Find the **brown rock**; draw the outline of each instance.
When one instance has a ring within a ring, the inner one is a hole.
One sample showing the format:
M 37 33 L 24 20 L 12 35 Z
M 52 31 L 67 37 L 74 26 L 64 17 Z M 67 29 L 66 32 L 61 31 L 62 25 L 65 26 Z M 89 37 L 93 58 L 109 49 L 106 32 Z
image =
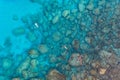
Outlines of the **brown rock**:
M 100 67 L 100 62 L 98 61 L 96 61 L 91 64 L 93 68 L 97 68 Z
M 39 56 L 39 54 L 37 50 L 35 49 L 31 49 L 28 51 L 28 55 L 29 54 L 31 58 L 35 58 Z
M 13 80 L 20 80 L 20 78 L 16 78 L 18 77 L 11 79 Z
M 88 77 L 83 80 L 100 80 L 98 79 L 93 76 L 86 76 Z
M 106 71 L 106 69 L 102 68 L 100 68 L 99 73 L 99 74 L 104 75 Z
M 47 80 L 66 80 L 66 77 L 62 74 L 56 70 L 52 70 L 48 73 L 47 78 Z
M 74 74 L 72 77 L 72 80 L 77 80 L 76 76 Z
M 91 70 L 90 73 L 92 75 L 96 75 L 97 74 L 96 70 Z
M 113 54 L 109 57 L 108 62 L 110 65 L 116 65 L 118 61 L 119 61 L 117 56 L 114 54 Z

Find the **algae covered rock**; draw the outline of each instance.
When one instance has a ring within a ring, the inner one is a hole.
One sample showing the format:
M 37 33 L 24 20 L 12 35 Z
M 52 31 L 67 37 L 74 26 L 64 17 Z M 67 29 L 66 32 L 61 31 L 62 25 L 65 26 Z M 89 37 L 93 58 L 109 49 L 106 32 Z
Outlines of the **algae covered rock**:
M 36 40 L 37 38 L 37 36 L 32 32 L 28 32 L 26 36 L 28 40 L 32 42 Z
M 25 34 L 25 29 L 23 27 L 19 27 L 14 29 L 13 28 L 12 34 L 13 32 L 13 35 L 17 36 Z
M 21 19 L 22 22 L 26 24 L 28 24 L 28 17 L 27 16 L 23 16 Z
M 78 6 L 80 12 L 83 12 L 85 9 L 85 5 L 83 3 L 79 3 Z
M 70 36 L 72 34 L 72 30 L 67 30 L 65 35 L 68 36 Z
M 93 12 L 95 15 L 99 15 L 100 14 L 100 10 L 101 9 L 97 8 L 93 10 Z
M 22 80 L 18 77 L 14 77 L 16 78 L 12 78 L 12 80 Z
M 75 50 L 78 50 L 80 46 L 80 44 L 79 40 L 76 39 L 72 41 L 72 45 Z
M 52 37 L 54 41 L 59 41 L 61 38 L 61 33 L 60 32 L 57 32 L 53 33 Z
M 82 64 L 82 56 L 78 53 L 74 53 L 70 56 L 69 60 L 69 64 L 72 66 L 81 66 Z
M 31 58 L 37 58 L 39 55 L 38 51 L 35 49 L 30 49 L 28 53 L 29 54 Z
M 31 67 L 33 68 L 37 68 L 37 67 L 39 63 L 40 62 L 36 59 L 32 59 L 30 63 Z
M 62 16 L 65 17 L 66 17 L 70 14 L 70 10 L 65 10 L 62 12 Z
M 30 59 L 31 61 L 30 57 L 28 57 L 18 66 L 17 71 L 17 73 L 21 74 L 22 72 L 23 71 L 28 68 L 30 64 Z
M 91 2 L 85 7 L 89 10 L 93 10 L 94 8 L 94 4 Z
M 101 50 L 99 53 L 100 57 L 103 59 L 107 59 L 113 54 L 104 50 Z
M 54 16 L 54 17 L 52 21 L 53 24 L 57 23 L 59 20 L 59 15 L 58 15 Z
M 25 80 L 29 80 L 34 77 L 38 76 L 38 73 L 37 72 L 33 72 L 30 70 L 23 70 L 22 73 L 22 75 Z
M 40 44 L 38 48 L 41 53 L 47 53 L 49 49 L 47 45 L 45 44 Z
M 9 59 L 5 58 L 7 59 L 3 59 L 3 64 L 2 65 L 4 69 L 9 69 L 12 65 L 12 61 L 13 60 Z
M 48 74 L 46 78 L 48 79 L 46 80 L 66 80 L 66 77 L 58 71 L 54 69 L 55 70 L 51 70 Z

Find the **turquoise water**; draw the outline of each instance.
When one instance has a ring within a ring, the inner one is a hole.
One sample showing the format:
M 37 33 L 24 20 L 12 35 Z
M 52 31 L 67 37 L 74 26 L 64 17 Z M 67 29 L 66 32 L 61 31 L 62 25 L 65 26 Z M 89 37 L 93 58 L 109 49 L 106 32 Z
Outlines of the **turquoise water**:
M 120 23 L 119 25 L 120 17 L 120 0 L 19 0 L 21 1 L 15 0 L 0 0 L 0 80 L 98 80 L 96 79 L 103 80 L 119 80 L 119 78 L 116 79 L 111 76 L 113 75 L 106 71 L 110 71 L 111 67 L 107 67 L 110 66 L 115 65 L 114 67 L 119 70 L 120 65 L 118 65 L 120 61 L 120 41 L 119 43 L 120 37 Z M 98 61 L 100 66 L 96 69 L 92 64 L 96 61 Z M 105 70 L 106 74 L 101 75 L 100 69 L 102 68 Z M 92 70 L 96 70 L 96 74 L 91 72 Z M 114 55 L 115 59 L 110 57 Z M 108 57 L 110 61 L 108 61 Z
M 21 37 L 17 38 L 12 34 L 12 31 L 13 29 L 24 25 L 21 20 L 21 17 L 28 14 L 33 14 L 37 12 L 39 8 L 39 5 L 31 3 L 29 0 L 24 0 L 26 1 L 22 0 L 21 1 L 13 0 L 1 0 L 0 3 L 0 18 L 1 16 L 0 21 L 1 22 L 0 25 L 1 25 L 0 30 L 1 34 L 0 35 L 1 36 L 0 39 L 0 44 L 3 48 L 4 47 L 4 43 L 6 38 L 10 38 L 11 39 L 13 44 L 11 44 L 15 47 L 19 46 L 20 48 L 24 48 L 24 47 L 27 48 L 31 45 L 30 44 L 28 41 L 27 42 L 25 38 L 24 40 L 24 36 L 19 36 Z M 14 51 L 14 54 L 18 53 L 22 53 L 20 52 L 24 50 L 17 50 L 16 49 L 18 48 L 13 48 L 17 51 Z M 19 19 L 16 21 L 14 21 L 13 18 L 15 16 Z M 29 44 L 25 44 L 23 43 L 25 43 L 25 41 Z M 24 46 L 22 45 L 24 44 L 25 45 Z M 23 5 L 25 6 L 22 6 Z

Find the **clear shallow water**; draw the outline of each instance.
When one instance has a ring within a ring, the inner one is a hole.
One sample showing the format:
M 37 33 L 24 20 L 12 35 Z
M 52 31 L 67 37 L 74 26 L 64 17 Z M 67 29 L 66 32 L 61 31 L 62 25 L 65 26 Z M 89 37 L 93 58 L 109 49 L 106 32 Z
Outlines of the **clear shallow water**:
M 118 75 L 117 71 L 119 71 L 120 53 L 119 39 L 120 24 L 119 26 L 120 16 L 120 0 L 100 0 L 102 1 L 96 0 L 72 0 L 74 1 L 68 0 L 37 0 L 0 0 L 0 58 L 0 80 L 80 80 L 90 80 L 97 79 L 108 80 L 112 79 L 119 80 L 118 76 L 116 79 L 112 77 L 114 73 L 114 69 L 117 70 L 115 75 Z M 93 65 L 99 66 L 97 67 Z M 111 66 L 115 68 L 111 68 Z M 103 77 L 103 75 L 107 77 Z
M 38 4 L 34 4 L 32 3 L 28 0 L 23 0 L 19 1 L 15 0 L 0 0 L 0 18 L 1 16 L 0 21 L 0 27 L 1 25 L 0 30 L 0 34 L 1 32 L 0 37 L 1 35 L 0 40 L 0 44 L 3 48 L 4 47 L 4 43 L 6 39 L 6 38 L 10 38 L 11 41 L 12 39 L 12 44 L 14 47 L 13 50 L 13 51 L 16 50 L 18 48 L 14 46 L 20 46 L 18 47 L 22 48 L 25 47 L 29 47 L 30 45 L 31 44 L 27 41 L 26 40 L 24 37 L 24 36 L 19 37 L 21 38 L 16 38 L 12 33 L 12 31 L 13 29 L 18 27 L 23 26 L 23 24 L 21 20 L 21 17 L 28 14 L 32 14 L 37 12 L 39 8 L 39 5 Z M 18 20 L 17 21 L 13 20 L 13 18 L 14 16 L 18 18 Z M 17 50 L 17 52 L 15 51 L 15 53 L 20 53 L 22 53 L 20 52 L 24 50 Z M 26 41 L 27 43 L 29 44 L 27 44 L 23 46 L 23 45 L 25 42 Z M 23 5 L 25 6 L 22 6 Z

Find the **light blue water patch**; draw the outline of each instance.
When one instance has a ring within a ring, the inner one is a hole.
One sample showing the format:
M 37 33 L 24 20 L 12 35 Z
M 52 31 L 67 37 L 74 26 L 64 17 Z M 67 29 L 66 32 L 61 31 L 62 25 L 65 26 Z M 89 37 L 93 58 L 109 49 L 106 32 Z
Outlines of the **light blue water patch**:
M 22 23 L 20 20 L 16 21 L 13 21 L 12 19 L 14 15 L 17 15 L 19 19 L 24 15 L 25 15 L 29 13 L 33 13 L 37 12 L 37 11 L 39 7 L 37 4 L 30 3 L 29 0 L 19 0 L 21 1 L 15 0 L 0 0 L 0 34 L 1 32 L 0 37 L 0 44 L 3 44 L 4 40 L 7 36 L 10 36 L 12 28 L 13 30 L 14 28 L 19 26 L 23 24 Z M 20 5 L 25 5 L 23 6 Z
M 19 0 L 21 1 L 17 0 L 0 0 L 0 44 L 3 48 L 4 47 L 4 43 L 7 37 L 9 37 L 11 41 L 12 45 L 12 47 L 11 52 L 15 53 L 19 53 L 22 52 L 23 49 L 31 47 L 30 46 L 30 42 L 26 40 L 25 36 L 20 36 L 22 37 L 16 38 L 16 37 L 12 35 L 12 30 L 17 27 L 23 26 L 23 24 L 21 20 L 21 17 L 26 15 L 28 14 L 32 14 L 36 13 L 39 9 L 39 5 L 35 3 L 32 3 L 28 0 Z M 15 16 L 19 19 L 15 21 L 16 20 L 13 20 L 13 16 Z M 26 42 L 26 46 L 25 44 Z

